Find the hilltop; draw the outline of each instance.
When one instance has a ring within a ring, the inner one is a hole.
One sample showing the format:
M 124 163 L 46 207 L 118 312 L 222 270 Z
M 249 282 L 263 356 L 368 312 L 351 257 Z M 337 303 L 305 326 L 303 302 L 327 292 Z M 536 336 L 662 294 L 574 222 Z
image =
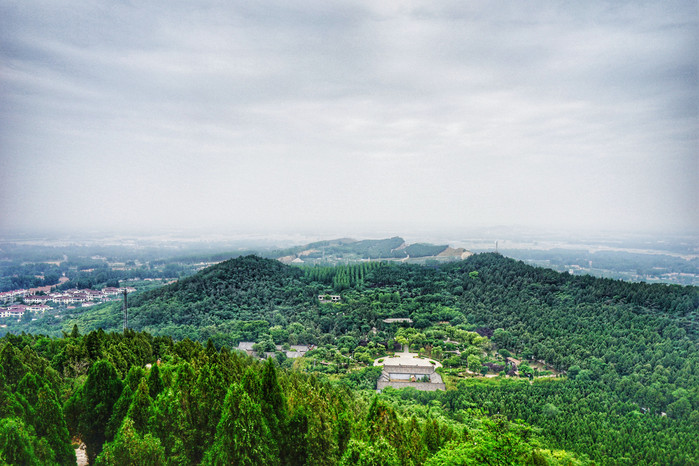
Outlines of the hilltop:
M 428 260 L 436 260 L 440 261 L 464 259 L 472 254 L 462 248 L 452 248 L 448 245 L 436 245 L 428 243 L 417 243 L 409 244 L 402 238 L 397 236 L 389 238 L 374 240 L 357 240 L 346 238 L 316 242 L 281 250 L 277 250 L 264 254 L 265 257 L 275 258 L 286 264 L 327 265 L 368 260 L 398 260 L 402 262 L 424 262 Z

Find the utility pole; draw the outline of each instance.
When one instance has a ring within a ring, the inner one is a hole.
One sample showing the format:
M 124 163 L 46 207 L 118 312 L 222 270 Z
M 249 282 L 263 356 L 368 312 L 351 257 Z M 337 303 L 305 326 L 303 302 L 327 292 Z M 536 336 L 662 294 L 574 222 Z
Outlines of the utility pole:
M 128 327 L 128 316 L 127 295 L 127 291 L 125 288 L 123 291 L 123 305 L 124 321 L 123 328 L 125 332 Z

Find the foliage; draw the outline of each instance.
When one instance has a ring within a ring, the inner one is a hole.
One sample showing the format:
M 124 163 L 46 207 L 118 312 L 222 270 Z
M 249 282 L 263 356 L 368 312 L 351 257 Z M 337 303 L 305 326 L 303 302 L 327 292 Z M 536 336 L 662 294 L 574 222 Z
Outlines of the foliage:
M 133 300 L 132 323 L 140 330 L 112 333 L 84 328 L 54 339 L 39 335 L 6 335 L 0 342 L 0 410 L 6 435 L 24 447 L 12 453 L 43 464 L 61 462 L 70 438 L 60 427 L 61 421 L 87 444 L 91 460 L 104 448 L 100 461 L 149 450 L 177 464 L 252 462 L 305 464 L 398 462 L 402 464 L 466 464 L 470 461 L 551 463 L 587 462 L 623 464 L 694 463 L 699 457 L 699 445 L 695 434 L 699 421 L 698 293 L 696 288 L 632 283 L 563 274 L 531 267 L 495 254 L 479 254 L 461 262 L 431 266 L 371 262 L 355 266 L 299 269 L 251 256 L 231 260 Z M 381 370 L 371 365 L 401 345 L 443 362 L 451 390 L 439 393 L 388 389 L 375 399 L 371 394 Z M 261 362 L 224 348 L 248 340 L 281 353 L 280 345 L 315 344 L 304 358 Z M 514 358 L 521 377 L 484 378 L 463 372 L 466 366 L 478 373 L 484 368 L 514 374 Z M 334 292 L 340 287 L 341 303 L 320 304 L 316 296 Z M 540 378 L 547 367 L 568 377 Z M 413 324 L 383 322 L 389 317 L 410 318 Z M 56 422 L 41 421 L 42 412 Z
M 95 466 L 102 466 L 139 465 L 150 466 L 160 466 L 166 464 L 163 449 L 158 439 L 149 434 L 141 437 L 134 425 L 134 423 L 131 419 L 127 419 L 113 442 L 109 443 L 101 454 L 96 458 Z

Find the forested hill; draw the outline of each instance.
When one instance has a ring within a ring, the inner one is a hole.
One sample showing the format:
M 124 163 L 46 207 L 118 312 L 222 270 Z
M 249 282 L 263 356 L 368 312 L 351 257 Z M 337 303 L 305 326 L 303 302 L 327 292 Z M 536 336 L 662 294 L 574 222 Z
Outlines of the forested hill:
M 284 265 L 275 260 L 265 259 L 255 256 L 246 256 L 228 260 L 208 268 L 194 275 L 167 286 L 140 295 L 133 302 L 134 306 L 148 305 L 169 306 L 172 312 L 160 317 L 179 323 L 190 319 L 205 318 L 217 320 L 216 317 L 247 320 L 260 317 L 260 309 L 266 309 L 278 305 L 295 305 L 309 302 L 311 295 L 302 282 L 304 274 L 300 269 Z M 138 321 L 134 321 L 134 326 L 138 326 Z M 175 306 L 168 305 L 173 302 Z
M 374 388 L 379 374 L 372 366 L 374 359 L 391 354 L 396 342 L 405 341 L 413 351 L 430 355 L 442 363 L 447 392 L 386 391 L 381 396 L 398 406 L 411 402 L 426 420 L 437 406 L 460 421 L 469 422 L 461 410 L 473 410 L 492 417 L 498 436 L 504 435 L 497 416 L 504 416 L 510 421 L 521 419 L 537 428 L 547 448 L 562 448 L 606 464 L 697 464 L 699 457 L 699 373 L 698 288 L 647 284 L 562 274 L 489 253 L 475 255 L 461 261 L 430 266 L 376 262 L 330 267 L 289 267 L 277 261 L 250 256 L 225 261 L 177 283 L 131 299 L 130 326 L 147 334 L 126 333 L 138 349 L 151 334 L 174 337 L 173 366 L 192 359 L 191 339 L 207 342 L 207 351 L 224 353 L 242 341 L 255 341 L 263 351 L 275 352 L 279 364 L 291 368 L 289 380 L 303 373 L 356 388 Z M 59 343 L 28 337 L 6 337 L 18 350 L 2 350 L 31 362 L 33 357 L 27 346 L 42 354 L 61 375 L 67 368 L 85 376 L 84 358 L 109 360 L 123 378 L 131 366 L 153 361 L 124 358 L 122 336 L 94 331 L 83 337 L 67 337 Z M 83 334 L 98 327 L 121 330 L 121 309 L 116 305 L 78 314 L 79 325 L 93 315 L 92 326 L 78 328 Z M 562 377 L 538 378 L 539 373 L 522 363 L 519 374 L 509 376 L 500 368 L 488 378 L 479 376 L 510 356 L 541 368 L 554 367 Z M 173 386 L 183 370 L 182 380 L 208 380 L 204 362 L 192 362 L 201 375 L 188 375 L 189 368 L 173 368 L 168 383 Z M 318 345 L 302 358 L 288 359 L 277 348 L 297 344 Z M 159 437 L 166 452 L 175 451 L 182 439 L 190 439 L 188 431 Z M 296 391 L 282 382 L 289 400 L 305 396 L 315 382 L 309 382 Z M 208 421 L 206 445 L 213 446 L 217 435 L 217 418 Z M 340 303 L 321 303 L 317 296 L 329 293 L 341 296 Z M 21 377 L 6 369 L 17 365 L 4 363 L 6 380 L 18 385 Z M 392 316 L 412 319 L 406 328 L 383 320 Z M 340 422 L 330 429 L 335 440 L 343 428 Z M 356 419 L 367 419 L 367 407 L 357 410 Z M 403 440 L 386 440 L 401 452 Z M 378 443 L 361 447 L 378 451 Z M 505 456 L 493 464 L 509 464 Z M 48 326 L 49 319 L 34 324 Z M 196 461 L 205 456 L 200 448 Z M 133 393 L 140 387 L 133 381 Z M 447 461 L 428 464 L 456 464 Z M 367 428 L 357 420 L 358 429 Z
M 653 352 L 653 362 L 681 369 L 686 349 L 673 351 L 685 342 L 695 351 L 699 325 L 698 318 L 699 295 L 697 288 L 626 282 L 583 276 L 574 276 L 528 265 L 496 254 L 477 254 L 463 261 L 432 267 L 405 264 L 365 263 L 350 266 L 298 268 L 284 265 L 277 261 L 250 256 L 229 260 L 176 283 L 135 297 L 130 304 L 130 327 L 180 338 L 211 339 L 233 347 L 242 339 L 257 339 L 257 332 L 245 332 L 241 329 L 254 321 L 266 321 L 265 326 L 276 325 L 287 327 L 296 321 L 304 326 L 303 332 L 293 332 L 300 343 L 317 343 L 324 333 L 336 338 L 349 333 L 365 337 L 367 327 L 383 327 L 381 320 L 390 317 L 410 317 L 419 330 L 440 322 L 499 330 L 493 335 L 497 344 L 543 359 L 561 369 L 588 361 L 592 355 L 615 364 L 617 372 L 627 373 Z M 341 312 L 330 314 L 320 312 L 317 295 L 329 292 L 342 294 Z M 111 315 L 95 323 L 106 329 L 118 329 L 121 323 L 121 315 L 116 308 Z
M 300 269 L 252 256 L 234 259 L 212 267 L 181 282 L 147 294 L 134 301 L 131 322 L 134 329 L 202 340 L 211 338 L 218 345 L 236 346 L 240 340 L 259 341 L 270 337 L 270 326 L 281 330 L 273 338 L 277 344 L 337 344 L 345 335 L 354 338 L 348 349 L 352 352 L 360 340 L 386 341 L 395 332 L 382 322 L 387 317 L 409 317 L 419 331 L 445 321 L 469 329 L 484 329 L 496 345 L 528 359 L 541 359 L 559 370 L 580 369 L 585 378 L 628 377 L 642 385 L 629 384 L 630 396 L 649 409 L 665 410 L 676 398 L 670 392 L 679 387 L 696 390 L 699 385 L 699 350 L 697 342 L 699 295 L 697 288 L 638 283 L 563 274 L 489 253 L 476 255 L 464 261 L 433 267 L 376 263 L 337 267 Z M 317 302 L 318 294 L 340 290 L 343 302 L 330 308 Z M 669 384 L 650 388 L 659 377 Z M 376 336 L 368 331 L 373 327 L 380 331 Z
M 290 263 L 294 260 L 305 264 L 324 265 L 354 262 L 371 259 L 376 260 L 388 260 L 392 259 L 409 260 L 441 260 L 446 261 L 460 259 L 471 254 L 462 248 L 454 249 L 446 245 L 436 245 L 428 243 L 420 243 L 408 244 L 402 237 L 396 237 L 374 240 L 355 240 L 347 238 L 321 241 L 287 249 L 270 251 L 262 254 L 266 257 L 278 259 L 285 263 Z

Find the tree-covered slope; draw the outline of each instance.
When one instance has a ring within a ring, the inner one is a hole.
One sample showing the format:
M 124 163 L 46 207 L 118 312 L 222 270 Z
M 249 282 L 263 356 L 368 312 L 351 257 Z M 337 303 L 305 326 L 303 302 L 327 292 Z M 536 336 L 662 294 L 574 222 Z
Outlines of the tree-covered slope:
M 354 392 L 311 374 L 279 369 L 270 358 L 264 364 L 241 354 L 184 340 L 179 342 L 130 331 L 108 334 L 100 331 L 81 336 L 76 329 L 68 337 L 52 340 L 41 337 L 8 335 L 0 341 L 0 419 L 0 464 L 59 465 L 76 464 L 70 437 L 85 443 L 90 465 L 164 464 L 305 465 L 434 465 L 484 463 L 495 464 L 588 464 L 586 457 L 549 449 L 529 425 L 509 422 L 502 417 L 489 417 L 475 410 L 464 410 L 457 417 L 437 405 L 424 410 L 419 404 L 402 402 L 367 392 Z
M 291 248 L 263 253 L 264 257 L 275 258 L 285 258 L 290 261 L 293 257 L 298 257 L 305 261 L 338 263 L 353 262 L 371 259 L 375 260 L 386 259 L 422 258 L 435 257 L 447 249 L 449 245 L 435 245 L 427 243 L 418 243 L 407 245 L 402 237 L 393 237 L 377 240 L 354 240 L 345 238 L 336 240 L 321 241 Z
M 277 311 L 289 312 L 299 306 L 312 303 L 313 293 L 302 281 L 303 272 L 296 268 L 285 266 L 277 261 L 253 256 L 246 256 L 223 262 L 176 283 L 138 296 L 131 304 L 130 327 L 151 330 L 157 333 L 163 333 L 163 329 L 175 330 L 183 327 L 192 330 L 188 336 L 199 337 L 199 329 L 212 326 L 222 332 L 231 330 L 230 323 L 234 321 L 249 321 L 270 320 Z
M 634 283 L 570 275 L 534 267 L 494 254 L 479 254 L 460 262 L 427 266 L 371 262 L 333 267 L 293 268 L 272 260 L 249 256 L 224 262 L 177 283 L 132 299 L 130 324 L 137 330 L 205 341 L 210 338 L 215 346 L 235 347 L 239 341 L 256 341 L 269 351 L 277 345 L 312 344 L 319 347 L 296 365 L 299 370 L 327 374 L 343 385 L 370 387 L 375 381 L 368 365 L 394 347 L 394 341 L 406 341 L 412 349 L 442 360 L 452 389 L 440 395 L 406 391 L 387 395 L 399 405 L 406 400 L 416 403 L 415 413 L 436 403 L 449 415 L 459 419 L 461 409 L 477 409 L 490 416 L 502 415 L 513 421 L 520 418 L 537 427 L 548 446 L 575 451 L 602 463 L 619 464 L 690 463 L 699 460 L 699 438 L 693 434 L 699 427 L 699 356 L 697 324 L 698 288 Z M 500 352 L 534 364 L 539 359 L 563 372 L 567 377 L 530 382 L 501 376 L 489 381 L 464 373 L 468 357 L 477 356 L 496 362 Z M 80 371 L 80 351 L 98 355 L 96 337 L 89 337 L 85 349 L 68 343 L 48 359 L 60 370 Z M 130 362 L 118 358 L 125 350 L 106 356 L 121 375 Z M 475 344 L 460 342 L 458 335 L 472 336 L 471 330 L 492 338 Z M 340 293 L 341 303 L 320 304 L 318 294 Z M 410 329 L 384 322 L 389 317 L 411 318 Z M 111 310 L 112 328 L 120 328 L 121 312 L 117 305 Z

